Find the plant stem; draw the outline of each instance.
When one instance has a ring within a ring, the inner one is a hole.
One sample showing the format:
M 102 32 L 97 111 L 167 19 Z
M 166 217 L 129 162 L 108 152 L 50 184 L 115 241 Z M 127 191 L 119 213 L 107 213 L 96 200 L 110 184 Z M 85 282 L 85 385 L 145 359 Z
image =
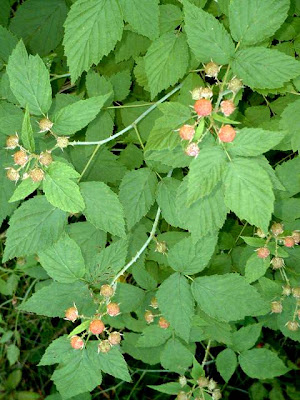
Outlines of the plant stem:
M 211 340 L 209 340 L 207 345 L 205 353 L 204 358 L 201 365 L 203 367 L 205 364 L 207 360 L 211 344 Z

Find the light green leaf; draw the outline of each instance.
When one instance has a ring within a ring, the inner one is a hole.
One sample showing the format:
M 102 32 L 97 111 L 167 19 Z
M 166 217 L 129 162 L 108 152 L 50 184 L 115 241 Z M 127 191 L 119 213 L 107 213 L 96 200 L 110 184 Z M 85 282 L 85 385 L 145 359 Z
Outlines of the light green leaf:
M 189 368 L 193 361 L 193 355 L 188 348 L 183 345 L 178 339 L 169 339 L 163 350 L 161 354 L 160 360 L 163 367 L 168 370 L 176 372 L 180 374 L 184 374 L 187 369 Z
M 148 385 L 148 387 L 159 392 L 172 395 L 176 395 L 180 392 L 182 388 L 180 384 L 177 382 L 169 382 L 164 384 L 158 385 Z
M 114 347 L 107 353 L 99 353 L 97 356 L 97 362 L 102 371 L 111 375 L 117 378 L 127 382 L 131 382 L 131 378 L 128 369 L 127 365 L 124 358 L 119 349 Z M 95 350 L 96 355 L 97 353 L 96 347 Z
M 24 43 L 29 46 L 32 52 L 38 53 L 42 56 L 49 54 L 51 50 L 54 50 L 60 42 L 63 36 L 63 24 L 66 17 L 68 9 L 64 0 L 52 0 L 48 2 L 43 0 L 30 0 L 21 4 L 18 8 L 13 19 L 11 21 L 10 27 L 11 31 L 19 37 L 23 39 Z
M 103 182 L 85 182 L 80 184 L 80 189 L 86 205 L 85 209 L 83 212 L 89 222 L 96 226 L 97 228 L 118 236 L 123 237 L 125 236 L 125 232 L 124 211 L 117 195 Z
M 286 107 L 281 115 L 280 126 L 282 130 L 287 130 L 291 138 L 291 142 L 293 151 L 300 151 L 300 141 L 299 137 L 300 121 L 299 111 L 300 107 L 300 99 L 292 103 L 291 103 Z M 292 174 L 289 179 L 296 175 Z
M 266 314 L 269 310 L 269 304 L 264 301 L 255 288 L 248 284 L 245 278 L 235 273 L 228 273 L 230 274 L 206 276 L 197 278 L 193 282 L 192 287 L 193 295 L 201 308 L 204 312 L 213 317 L 227 322 L 242 319 L 246 316 Z M 219 307 L 221 303 L 223 307 Z
M 254 89 L 275 89 L 283 86 L 283 84 L 296 77 L 300 74 L 300 62 L 296 60 L 292 57 L 288 56 L 283 53 L 273 49 L 269 49 L 262 47 L 254 47 L 238 51 L 232 64 L 233 71 L 241 80 L 242 78 L 244 84 Z
M 137 342 L 137 347 L 154 347 L 159 346 L 163 344 L 170 338 L 172 334 L 172 330 L 170 328 L 166 329 L 162 329 L 160 326 L 156 325 L 150 325 L 143 330 L 142 335 Z
M 89 97 L 95 97 L 110 94 L 113 96 L 113 87 L 111 83 L 104 76 L 100 76 L 99 74 L 92 70 L 89 70 L 89 71 L 86 76 L 86 84 L 87 92 Z M 107 103 L 109 99 L 108 98 Z
M 90 122 L 94 119 L 101 109 L 106 101 L 111 95 L 111 93 L 101 96 L 93 97 L 85 100 L 81 100 L 67 106 L 61 109 L 54 115 L 52 120 L 54 124 L 52 130 L 59 135 L 72 135 L 86 126 Z
M 183 22 L 183 14 L 180 8 L 175 5 L 171 4 L 162 4 L 159 8 L 160 14 L 159 18 L 160 34 L 161 34 L 172 31 L 177 27 Z
M 199 61 L 204 62 L 208 62 L 212 60 L 219 64 L 228 64 L 234 53 L 234 44 L 229 34 L 224 27 L 214 16 L 198 7 L 185 0 L 184 2 L 185 24 L 185 28 L 187 33 L 188 41 L 190 47 Z
M 259 379 L 271 379 L 277 376 L 283 375 L 289 371 L 280 358 L 272 351 L 267 349 L 259 348 L 245 351 L 240 354 L 239 359 L 240 365 L 242 369 L 249 377 Z
M 117 73 L 111 76 L 110 77 L 110 82 L 112 85 L 114 93 L 114 97 L 113 100 L 116 101 L 123 101 L 128 95 L 130 91 L 131 81 L 131 75 L 129 70 L 125 70 Z
M 57 242 L 43 251 L 38 253 L 41 264 L 51 278 L 62 283 L 72 283 L 80 279 L 85 273 L 85 266 L 83 257 L 80 249 L 76 242 L 67 235 L 63 235 Z
M 70 338 L 74 335 L 78 335 L 78 334 L 83 332 L 84 331 L 88 330 L 89 326 L 91 321 L 90 320 L 86 320 L 79 325 L 78 325 L 69 333 L 68 338 Z
M 230 2 L 229 11 L 229 15 L 230 29 L 232 36 L 236 42 L 242 42 L 243 44 L 250 45 L 261 42 L 273 35 L 286 19 L 290 4 L 290 0 L 254 0 L 250 1 L 246 0 L 234 0 Z
M 3 148 L 0 152 L 0 184 L 1 188 L 0 193 L 0 205 L 1 203 L 0 212 L 0 223 L 9 215 L 11 215 L 14 210 L 17 206 L 17 204 L 13 204 L 9 203 L 9 200 L 13 194 L 16 188 L 15 182 L 8 180 L 6 174 L 5 165 L 9 165 L 11 162 L 11 157 L 9 153 Z
M 159 33 L 159 11 L 158 0 L 120 0 L 120 4 L 122 8 L 124 18 L 136 32 L 147 37 L 149 37 L 151 40 L 156 39 Z
M 247 261 L 245 268 L 245 277 L 247 281 L 247 282 L 251 283 L 255 281 L 265 275 L 266 272 L 270 265 L 270 258 L 268 257 L 265 259 L 259 258 L 255 251 L 255 253 L 251 255 L 249 259 Z
M 176 194 L 181 182 L 177 179 L 171 178 L 166 177 L 161 180 L 158 185 L 157 197 L 157 201 L 162 211 L 162 215 L 165 220 L 171 225 L 175 227 L 180 227 L 180 221 L 178 217 L 176 199 Z
M 7 72 L 9 77 L 11 90 L 22 107 L 24 108 L 28 105 L 30 113 L 37 115 L 46 114 L 51 106 L 52 98 L 52 93 L 49 76 L 49 73 L 41 58 L 37 54 L 36 56 L 28 55 L 25 47 L 22 41 L 20 41 L 13 51 L 9 58 L 7 68 Z
M 10 55 L 17 44 L 18 42 L 17 38 L 8 30 L 4 27 L 0 25 L 0 59 L 3 63 L 7 63 Z
M 261 324 L 252 324 L 241 328 L 237 331 L 233 333 L 232 338 L 232 349 L 238 352 L 242 352 L 247 350 L 254 346 L 256 343 L 261 333 L 261 328 L 262 328 Z
M 128 313 L 136 310 L 141 304 L 145 296 L 145 292 L 141 289 L 136 286 L 124 283 L 118 283 L 114 298 L 114 301 L 120 303 L 120 308 L 122 313 Z
M 190 275 L 195 274 L 202 271 L 206 267 L 210 260 L 214 252 L 218 239 L 217 235 L 210 235 L 202 238 L 197 241 L 195 241 L 190 237 L 184 239 L 179 242 L 172 247 L 168 253 L 168 261 L 171 267 L 176 271 L 186 274 Z
M 190 170 L 188 176 L 188 184 L 187 205 L 189 206 L 199 199 L 211 193 L 217 184 L 221 179 L 222 174 L 226 166 L 226 161 L 227 161 L 225 152 L 219 147 L 208 147 L 201 150 L 198 157 L 193 159 L 190 165 Z
M 33 182 L 32 179 L 28 178 L 24 180 L 22 180 L 22 181 L 16 188 L 13 194 L 9 200 L 10 203 L 22 200 L 28 196 L 33 192 L 40 186 L 40 182 Z
M 157 298 L 160 310 L 174 329 L 178 336 L 182 337 L 187 343 L 189 340 L 191 326 L 191 322 L 194 312 L 194 301 L 192 295 L 190 286 L 186 278 L 179 273 L 174 273 L 162 283 L 157 292 Z
M 287 324 L 288 321 L 293 321 L 294 319 L 296 305 L 297 299 L 291 296 L 285 298 L 282 302 L 283 310 L 280 314 L 277 314 L 277 321 L 278 327 L 284 336 L 296 341 L 300 342 L 300 330 L 292 331 L 288 329 Z M 274 300 L 274 295 L 273 297 L 271 300 Z M 278 294 L 278 292 L 276 296 L 277 298 Z M 295 320 L 299 323 L 299 321 Z
M 184 76 L 188 67 L 189 57 L 188 46 L 186 40 L 186 36 L 183 34 L 176 34 L 171 32 L 163 35 L 156 39 L 149 48 L 145 58 L 145 70 L 148 80 L 152 100 L 159 92 L 175 84 L 178 80 Z
M 156 174 L 148 168 L 142 168 L 142 169 L 130 171 L 125 175 L 121 183 L 119 196 L 125 212 L 125 216 L 127 221 L 128 229 L 131 229 L 142 217 L 146 215 L 155 200 L 155 196 L 157 184 Z
M 28 150 L 33 153 L 35 150 L 35 143 L 33 135 L 33 131 L 30 118 L 29 110 L 28 106 L 26 106 L 26 110 L 24 116 L 22 127 L 21 135 L 21 139 L 24 147 Z
M 267 232 L 269 224 L 274 207 L 274 196 L 271 181 L 266 171 L 254 160 L 243 158 L 235 158 L 229 163 L 224 177 L 225 201 L 226 205 L 241 219 L 243 219 Z
M 226 383 L 227 382 L 228 382 L 232 376 L 238 364 L 236 355 L 235 355 L 234 351 L 228 348 L 219 353 L 216 359 L 216 366 L 218 371 Z
M 147 49 L 151 43 L 149 39 L 144 36 L 140 35 L 129 30 L 124 30 L 121 42 L 119 42 L 116 48 L 115 53 L 115 59 L 117 63 L 123 61 L 128 60 L 132 57 L 134 59 L 140 55 L 146 53 Z
M 48 202 L 44 196 L 37 196 L 23 203 L 14 213 L 10 220 L 10 226 L 7 231 L 6 245 L 3 258 L 3 262 L 15 257 L 34 254 L 52 245 L 60 236 L 66 224 L 66 213 L 54 207 Z
M 72 5 L 67 17 L 65 24 L 65 34 L 63 43 L 73 83 L 80 76 L 83 71 L 87 71 L 93 64 L 98 64 L 101 59 L 111 51 L 122 37 L 123 25 L 122 13 L 117 0 L 78 0 Z
M 6 349 L 7 358 L 10 366 L 14 365 L 17 361 L 19 357 L 20 353 L 20 349 L 14 344 L 9 344 Z

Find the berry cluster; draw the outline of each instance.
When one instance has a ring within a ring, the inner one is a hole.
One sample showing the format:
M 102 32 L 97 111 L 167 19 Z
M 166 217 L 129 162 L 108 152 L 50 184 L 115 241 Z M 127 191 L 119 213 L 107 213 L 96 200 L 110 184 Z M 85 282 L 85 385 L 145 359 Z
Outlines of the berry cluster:
M 146 310 L 144 317 L 147 323 L 150 324 L 154 322 L 155 318 L 159 317 L 158 324 L 159 327 L 163 329 L 169 329 L 167 328 L 171 325 L 169 323 L 164 317 L 154 313 L 150 310 Z M 151 300 L 150 306 L 154 309 L 158 309 L 158 303 L 156 298 L 154 296 Z
M 204 400 L 205 393 L 210 394 L 213 400 L 220 400 L 222 397 L 221 389 L 217 388 L 217 383 L 213 379 L 209 379 L 204 376 L 200 376 L 191 391 L 180 391 L 177 396 L 176 400 L 187 400 L 191 399 L 200 400 Z M 187 380 L 185 376 L 179 376 L 179 383 L 183 389 L 187 384 Z M 193 397 L 193 391 L 195 391 L 194 395 L 200 391 L 202 397 L 196 396 L 198 397 Z

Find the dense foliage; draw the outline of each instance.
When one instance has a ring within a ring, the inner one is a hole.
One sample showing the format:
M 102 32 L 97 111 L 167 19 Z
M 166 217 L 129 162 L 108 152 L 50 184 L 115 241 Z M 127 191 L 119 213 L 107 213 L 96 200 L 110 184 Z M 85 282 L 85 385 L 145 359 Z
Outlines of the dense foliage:
M 300 400 L 295 383 L 299 361 L 296 344 L 300 339 L 300 197 L 300 101 L 298 97 L 300 88 L 300 0 L 0 0 L 0 219 L 1 225 L 0 312 L 0 399 L 88 400 L 93 398 L 202 400 L 243 399 Z

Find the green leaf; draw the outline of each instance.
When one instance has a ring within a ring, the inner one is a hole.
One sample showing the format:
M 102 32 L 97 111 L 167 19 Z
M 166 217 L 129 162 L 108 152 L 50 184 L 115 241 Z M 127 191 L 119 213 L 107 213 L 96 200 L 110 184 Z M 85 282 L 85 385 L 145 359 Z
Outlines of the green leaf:
M 97 362 L 102 371 L 111 375 L 117 378 L 127 382 L 131 382 L 131 379 L 126 362 L 119 349 L 114 347 L 107 353 L 99 353 L 97 356 Z M 95 353 L 97 354 L 97 350 L 95 349 Z
M 245 268 L 245 277 L 247 281 L 247 282 L 251 283 L 255 281 L 265 275 L 266 272 L 270 265 L 270 259 L 268 256 L 266 259 L 262 259 L 258 257 L 256 253 L 253 253 L 247 261 Z
M 161 91 L 175 84 L 178 80 L 184 76 L 188 67 L 189 59 L 189 54 L 185 34 L 176 34 L 171 32 L 163 35 L 156 39 L 149 48 L 145 58 L 145 68 L 152 99 Z
M 166 177 L 161 180 L 158 185 L 157 196 L 157 202 L 162 211 L 162 215 L 165 220 L 171 225 L 175 227 L 180 227 L 180 221 L 178 217 L 176 199 L 176 194 L 181 182 L 177 179 L 171 178 Z
M 244 84 L 254 89 L 275 89 L 283 86 L 283 84 L 296 77 L 300 74 L 300 63 L 292 57 L 288 56 L 283 53 L 273 49 L 269 49 L 262 47 L 254 47 L 238 51 L 232 64 L 233 71 L 241 80 L 242 78 Z
M 203 368 L 198 362 L 195 357 L 193 360 L 193 365 L 191 373 L 191 377 L 195 380 L 202 376 L 205 376 L 205 372 Z
M 190 165 L 190 170 L 188 176 L 188 184 L 187 205 L 189 206 L 199 199 L 211 193 L 217 184 L 221 179 L 222 174 L 226 166 L 226 161 L 227 161 L 225 152 L 219 147 L 213 147 L 203 148 L 197 158 L 194 158 Z
M 251 1 L 245 0 L 234 0 L 230 2 L 229 11 L 229 15 L 230 29 L 232 36 L 236 42 L 240 42 L 246 45 L 252 45 L 263 41 L 273 35 L 286 19 L 290 5 L 290 0 L 255 0 Z
M 188 343 L 191 327 L 191 322 L 194 312 L 194 302 L 190 286 L 186 278 L 179 273 L 174 273 L 162 283 L 157 292 L 157 298 L 160 310 L 174 329 L 178 336 L 182 337 Z
M 271 379 L 277 376 L 283 375 L 289 371 L 280 358 L 273 352 L 270 350 L 261 348 L 259 349 L 254 349 L 245 351 L 240 354 L 239 358 L 239 362 L 242 369 L 248 376 L 252 378 L 263 379 Z
M 134 59 L 140 55 L 145 53 L 150 44 L 150 40 L 144 36 L 135 33 L 130 30 L 125 30 L 122 37 L 122 41 L 117 45 L 115 53 L 115 59 L 117 63 L 123 61 L 128 60 L 132 57 Z
M 136 32 L 148 37 L 152 40 L 158 37 L 159 31 L 159 11 L 158 0 L 120 0 L 120 4 L 122 8 L 124 18 Z
M 62 283 L 73 283 L 83 277 L 85 273 L 85 266 L 83 257 L 80 249 L 76 242 L 66 235 L 64 235 L 54 244 L 38 254 L 41 264 L 51 278 Z
M 85 205 L 83 198 L 80 192 L 78 184 L 71 180 L 79 177 L 79 174 L 70 166 L 61 162 L 54 162 L 48 167 L 43 184 L 43 189 L 46 197 L 49 202 L 56 207 L 68 212 L 75 213 L 82 211 L 84 209 Z
M 2 26 L 0 24 L 0 59 L 3 63 L 7 63 L 10 55 L 17 44 L 18 42 L 17 38 L 8 30 Z
M 35 293 L 24 303 L 23 302 L 19 308 L 20 310 L 34 313 L 50 317 L 58 317 L 62 318 L 65 314 L 65 310 L 75 304 L 78 310 L 79 314 L 83 314 L 87 316 L 93 316 L 96 311 L 96 306 L 91 295 L 90 291 L 86 285 L 81 282 L 75 282 L 71 285 L 67 283 L 54 282 L 49 285 L 42 288 Z
M 166 329 L 159 328 L 161 327 L 157 325 L 150 325 L 143 330 L 142 335 L 137 342 L 137 347 L 154 347 L 159 346 L 163 344 L 170 338 L 172 334 L 172 330 L 170 328 Z
M 88 330 L 89 326 L 91 321 L 90 320 L 86 320 L 79 325 L 78 325 L 69 333 L 68 338 L 70 338 L 74 335 L 78 335 L 78 334 L 83 332 L 84 331 Z
M 21 135 L 21 139 L 24 147 L 28 150 L 33 153 L 35 150 L 35 143 L 33 135 L 33 131 L 30 118 L 29 109 L 27 105 L 26 108 L 23 121 Z
M 229 322 L 242 319 L 246 316 L 257 315 L 261 315 L 267 313 L 269 309 L 269 305 L 264 301 L 255 288 L 248 284 L 245 278 L 235 273 L 230 273 L 228 274 L 207 276 L 196 278 L 192 285 L 192 291 L 195 298 L 202 310 L 209 315 L 217 319 Z M 223 307 L 219 307 L 221 303 Z
M 265 244 L 265 240 L 261 238 L 255 237 L 249 237 L 241 236 L 241 240 L 242 238 L 245 242 L 247 244 L 250 246 L 255 247 L 263 247 Z
M 208 62 L 212 60 L 219 64 L 228 64 L 234 53 L 234 44 L 229 34 L 221 23 L 212 15 L 206 12 L 186 0 L 184 1 L 185 25 L 188 39 L 188 43 L 198 60 L 202 62 Z
M 300 342 L 300 330 L 292 331 L 288 329 L 287 324 L 288 321 L 293 321 L 294 319 L 297 299 L 291 296 L 285 298 L 282 302 L 283 310 L 280 314 L 277 314 L 277 323 L 278 327 L 284 336 L 296 341 Z M 274 299 L 274 295 L 271 299 L 272 300 Z M 278 296 L 278 292 L 276 296 L 276 297 L 281 295 Z M 299 321 L 295 320 L 299 323 Z
M 11 31 L 19 37 L 23 39 L 24 43 L 29 46 L 30 50 L 35 53 L 38 53 L 42 56 L 49 54 L 51 50 L 54 50 L 60 42 L 63 36 L 63 24 L 68 10 L 64 0 L 51 0 L 50 2 L 46 2 L 43 0 L 30 0 L 23 3 L 18 8 L 13 19 L 11 21 L 10 27 Z
M 64 25 L 65 26 L 64 47 L 73 83 L 83 72 L 88 70 L 92 64 L 96 64 L 115 47 L 116 43 L 121 39 L 123 30 L 123 20 L 121 10 L 117 0 L 77 0 L 71 7 Z
M 80 184 L 80 189 L 86 205 L 86 207 L 83 212 L 89 222 L 99 229 L 103 230 L 117 236 L 124 237 L 125 235 L 124 211 L 117 195 L 103 182 L 85 182 Z
M 20 353 L 20 350 L 15 344 L 11 344 L 7 346 L 6 351 L 8 361 L 10 366 L 14 365 L 17 361 L 19 357 Z
M 44 196 L 37 196 L 23 203 L 14 213 L 10 220 L 10 226 L 7 231 L 6 245 L 3 258 L 3 262 L 15 257 L 34 254 L 52 245 L 59 238 L 63 231 L 66 223 L 66 213 L 54 207 L 48 202 Z
M 271 181 L 266 171 L 254 160 L 243 158 L 235 158 L 228 165 L 224 178 L 225 200 L 226 205 L 241 219 L 243 219 L 267 232 L 269 224 L 274 207 L 274 196 Z
M 11 197 L 16 189 L 15 182 L 8 180 L 6 174 L 5 165 L 10 164 L 11 162 L 11 157 L 9 153 L 3 148 L 0 152 L 0 184 L 1 188 L 0 193 L 0 205 L 1 203 L 0 212 L 0 222 L 2 225 L 2 221 L 15 210 L 17 204 L 12 204 L 8 202 Z
M 145 294 L 143 290 L 135 286 L 129 284 L 123 283 L 118 283 L 114 298 L 114 301 L 120 303 L 120 308 L 122 313 L 128 313 L 136 310 L 140 306 L 144 299 Z
M 156 174 L 148 168 L 142 168 L 142 169 L 130 171 L 125 175 L 121 183 L 119 197 L 124 209 L 128 227 L 130 229 L 144 216 L 148 213 L 155 200 L 155 196 L 157 184 Z
M 293 151 L 300 151 L 300 141 L 298 132 L 300 127 L 300 119 L 298 110 L 300 106 L 300 100 L 298 100 L 292 103 L 291 103 L 286 107 L 281 115 L 280 126 L 282 130 L 287 130 L 291 138 L 291 142 Z M 292 174 L 289 179 L 290 179 L 296 175 Z
M 72 352 L 73 351 L 70 345 L 70 342 L 67 335 L 63 335 L 51 342 L 49 346 L 46 349 L 38 365 L 39 366 L 43 366 L 56 364 L 64 361 Z
M 164 384 L 158 385 L 148 385 L 148 387 L 159 392 L 172 395 L 176 395 L 180 392 L 182 388 L 180 384 L 177 382 L 169 382 Z
M 184 274 L 192 275 L 200 272 L 206 267 L 210 260 L 214 252 L 217 242 L 217 235 L 209 235 L 204 237 L 197 241 L 195 241 L 190 237 L 184 239 L 179 242 L 172 247 L 168 253 L 168 261 L 171 267 L 176 271 L 180 272 Z
M 7 66 L 7 72 L 9 77 L 11 90 L 22 107 L 24 108 L 28 105 L 30 112 L 36 115 L 46 114 L 51 105 L 52 99 L 52 93 L 49 76 L 49 73 L 41 58 L 37 54 L 36 56 L 28 55 L 25 47 L 22 41 L 20 41 L 11 54 Z
M 83 128 L 96 117 L 106 101 L 111 95 L 111 93 L 101 96 L 93 97 L 85 100 L 81 100 L 62 108 L 56 113 L 54 115 L 52 119 L 54 124 L 52 130 L 59 135 L 72 135 Z
M 249 157 L 250 156 L 257 156 L 266 152 L 275 147 L 284 138 L 285 134 L 284 132 L 280 132 L 264 130 L 260 128 L 244 128 L 238 131 L 234 141 L 227 147 L 233 155 Z M 256 145 L 259 143 L 259 146 Z
M 242 352 L 247 350 L 254 346 L 256 343 L 261 333 L 262 328 L 261 324 L 252 324 L 241 328 L 237 331 L 233 333 L 232 338 L 232 346 L 231 344 L 232 349 L 238 352 Z
M 22 180 L 22 181 L 16 188 L 13 194 L 9 200 L 8 200 L 10 203 L 22 200 L 28 196 L 33 192 L 40 186 L 40 182 L 33 182 L 31 178 L 26 178 L 28 179 Z
M 172 4 L 164 4 L 159 7 L 160 14 L 159 18 L 160 34 L 166 33 L 167 32 L 172 31 L 178 27 L 183 21 L 183 14 L 180 8 Z
M 100 76 L 99 74 L 92 70 L 89 70 L 89 71 L 86 76 L 86 86 L 87 92 L 89 97 L 95 97 L 110 94 L 113 96 L 113 87 L 111 83 L 104 76 Z M 107 102 L 111 100 L 112 99 L 108 99 Z
M 112 85 L 114 93 L 114 101 L 123 101 L 128 95 L 130 91 L 131 81 L 131 75 L 129 70 L 125 70 L 119 72 L 115 74 L 110 77 L 110 81 Z
M 163 367 L 168 370 L 176 372 L 180 374 L 184 374 L 187 369 L 189 368 L 193 361 L 193 355 L 188 348 L 183 345 L 178 339 L 171 339 L 167 343 L 162 351 L 160 360 Z
M 226 383 L 227 382 L 228 382 L 234 373 L 237 366 L 238 365 L 237 358 L 233 350 L 232 350 L 228 348 L 219 353 L 216 359 L 216 366 L 218 371 Z

